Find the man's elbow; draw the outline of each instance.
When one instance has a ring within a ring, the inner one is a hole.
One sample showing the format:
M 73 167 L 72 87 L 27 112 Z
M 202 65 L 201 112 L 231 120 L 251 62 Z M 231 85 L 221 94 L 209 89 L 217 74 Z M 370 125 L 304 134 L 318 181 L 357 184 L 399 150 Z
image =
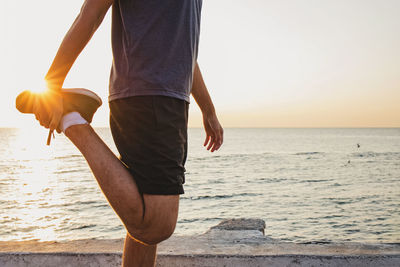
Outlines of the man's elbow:
M 114 0 L 86 0 L 82 6 L 78 18 L 84 20 L 84 21 L 93 25 L 94 30 L 95 30 L 99 27 L 103 20 L 108 10 L 112 4 L 113 4 Z

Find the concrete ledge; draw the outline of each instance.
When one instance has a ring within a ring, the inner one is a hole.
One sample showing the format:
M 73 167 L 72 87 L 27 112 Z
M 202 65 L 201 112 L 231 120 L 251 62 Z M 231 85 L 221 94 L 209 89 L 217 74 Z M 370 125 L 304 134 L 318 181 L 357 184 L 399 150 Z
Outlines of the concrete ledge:
M 263 235 L 265 224 L 262 220 L 243 219 L 225 221 L 202 235 L 189 237 L 181 236 L 174 236 L 159 245 L 157 266 L 238 266 L 242 267 L 251 266 L 364 266 L 400 266 L 400 244 L 371 244 L 349 243 L 325 243 L 321 244 L 311 243 L 302 244 L 278 241 L 267 237 Z M 39 242 L 35 241 L 9 242 L 0 242 L 0 266 L 11 267 L 40 266 L 44 267 L 57 266 L 120 266 L 123 243 L 123 239 L 105 240 L 88 239 L 65 242 Z
M 121 253 L 31 253 L 25 252 L 27 253 L 0 253 L 0 266 L 5 267 L 22 267 L 31 266 L 52 267 L 56 266 L 61 267 L 66 267 L 85 266 L 89 267 L 108 266 L 121 266 Z
M 255 256 L 233 255 L 158 255 L 157 262 L 157 266 L 200 266 L 204 267 L 219 266 L 245 267 L 270 266 L 328 266 L 335 267 L 350 266 L 365 267 L 388 266 L 399 266 L 400 260 L 400 255 L 396 256 L 363 255 L 359 256 L 301 255 L 277 255 Z M 113 267 L 121 266 L 121 253 L 0 253 L 0 266 L 5 267 L 19 267 L 34 266 L 49 267 L 58 266 L 73 267 L 80 266 L 95 267 L 102 266 Z

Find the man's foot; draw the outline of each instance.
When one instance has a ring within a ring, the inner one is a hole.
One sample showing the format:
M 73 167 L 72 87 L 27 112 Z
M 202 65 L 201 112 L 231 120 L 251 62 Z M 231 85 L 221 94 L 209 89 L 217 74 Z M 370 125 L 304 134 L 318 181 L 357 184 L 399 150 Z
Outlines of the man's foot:
M 63 113 L 64 115 L 75 111 L 79 113 L 88 123 L 92 122 L 93 116 L 97 109 L 101 106 L 102 102 L 101 98 L 91 91 L 86 89 L 80 88 L 76 88 L 72 89 L 62 89 L 61 93 L 63 100 Z M 36 98 L 41 94 L 37 93 L 34 93 L 30 91 L 25 91 L 17 96 L 16 101 L 16 107 L 20 112 L 25 113 L 33 113 L 34 107 L 34 103 L 36 102 Z
M 65 131 L 66 128 L 75 124 L 90 123 L 96 110 L 100 107 L 102 103 L 101 98 L 91 91 L 83 88 L 75 88 L 73 89 L 62 89 L 60 93 L 61 93 L 63 100 L 63 118 L 61 124 L 57 128 L 57 132 Z M 30 91 L 24 91 L 16 97 L 16 108 L 23 113 L 34 113 L 34 106 L 38 101 L 39 97 L 43 97 L 43 93 L 34 93 Z M 55 137 L 51 129 L 47 138 L 47 145 L 50 145 L 51 136 Z M 68 120 L 63 120 L 66 116 Z

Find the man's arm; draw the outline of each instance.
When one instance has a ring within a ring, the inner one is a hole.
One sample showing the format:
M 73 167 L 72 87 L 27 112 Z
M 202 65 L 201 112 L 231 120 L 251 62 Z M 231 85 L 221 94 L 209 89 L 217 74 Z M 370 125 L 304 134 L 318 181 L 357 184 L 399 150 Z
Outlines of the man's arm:
M 199 67 L 197 63 L 196 64 L 194 72 L 192 90 L 192 94 L 195 100 L 199 106 L 202 112 L 203 116 L 203 122 L 206 133 L 206 138 L 204 144 L 205 147 L 208 143 L 207 151 L 211 149 L 211 152 L 218 150 L 221 146 L 223 142 L 223 129 L 218 120 L 214 106 L 205 84 Z
M 62 115 L 62 101 L 61 97 L 58 93 L 61 89 L 65 79 L 69 71 L 76 59 L 89 41 L 103 20 L 105 15 L 112 4 L 114 0 L 85 0 L 80 12 L 76 19 L 64 38 L 61 44 L 50 68 L 45 78 L 49 91 L 43 100 L 44 105 L 39 105 L 35 111 L 36 116 L 42 125 L 51 129 L 57 128 Z

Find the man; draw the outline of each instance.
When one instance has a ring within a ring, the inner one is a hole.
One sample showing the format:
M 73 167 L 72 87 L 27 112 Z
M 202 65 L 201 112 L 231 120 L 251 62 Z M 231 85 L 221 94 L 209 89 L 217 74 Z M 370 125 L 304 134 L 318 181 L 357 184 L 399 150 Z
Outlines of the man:
M 66 35 L 46 76 L 49 91 L 41 95 L 24 95 L 17 98 L 17 105 L 21 111 L 34 113 L 41 125 L 52 130 L 63 131 L 82 153 L 93 172 L 99 185 L 112 207 L 121 219 L 128 232 L 124 243 L 123 266 L 153 266 L 155 262 L 157 244 L 170 236 L 174 231 L 178 215 L 179 195 L 183 193 L 184 171 L 187 149 L 187 117 L 189 97 L 191 93 L 202 111 L 206 137 L 204 145 L 209 150 L 214 151 L 219 149 L 223 141 L 223 130 L 217 118 L 214 107 L 203 80 L 197 61 L 201 6 L 203 0 L 86 0 L 78 16 Z M 78 56 L 101 23 L 110 6 L 113 6 L 112 27 L 113 62 L 110 81 L 110 124 L 114 140 L 121 156 L 121 161 L 113 154 L 88 124 L 101 101 L 95 94 L 87 90 L 79 89 L 70 90 L 61 88 L 66 76 Z

